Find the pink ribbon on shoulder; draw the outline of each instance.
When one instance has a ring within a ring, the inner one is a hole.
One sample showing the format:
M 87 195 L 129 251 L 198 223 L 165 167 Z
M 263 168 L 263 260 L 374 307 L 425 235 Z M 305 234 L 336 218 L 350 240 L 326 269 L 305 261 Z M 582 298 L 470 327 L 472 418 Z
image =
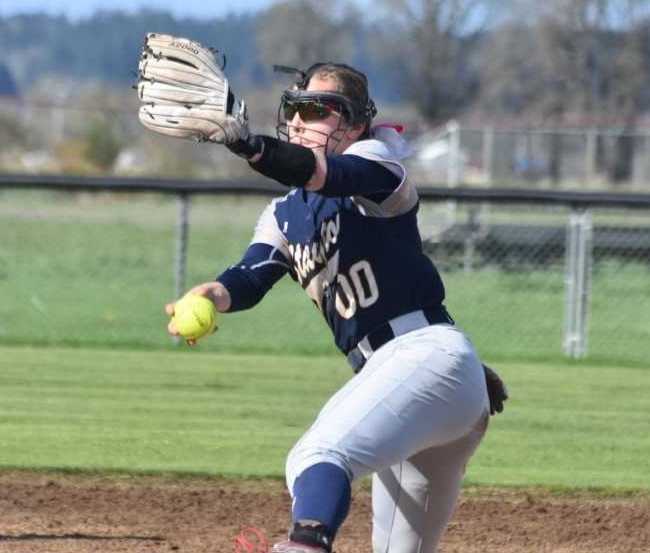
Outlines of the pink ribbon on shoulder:
M 402 134 L 405 130 L 405 125 L 398 123 L 382 123 L 376 125 L 372 127 L 373 129 L 380 128 L 391 128 L 393 129 L 400 134 Z

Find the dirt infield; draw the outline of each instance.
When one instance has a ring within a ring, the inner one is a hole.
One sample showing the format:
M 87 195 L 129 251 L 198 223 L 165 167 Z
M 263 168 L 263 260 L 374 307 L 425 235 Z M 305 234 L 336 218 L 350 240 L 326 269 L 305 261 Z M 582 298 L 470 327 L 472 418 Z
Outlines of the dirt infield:
M 0 552 L 25 553 L 151 552 L 228 553 L 234 551 L 232 539 L 243 525 L 257 526 L 265 531 L 271 541 L 285 536 L 289 501 L 281 482 L 154 478 L 98 477 L 0 472 Z M 440 553 L 650 553 L 650 498 L 606 499 L 591 497 L 558 498 L 545 493 L 480 491 L 466 490 L 442 543 Z M 336 550 L 341 553 L 370 553 L 370 500 L 368 490 L 358 488 L 355 492 L 351 515 L 341 531 Z

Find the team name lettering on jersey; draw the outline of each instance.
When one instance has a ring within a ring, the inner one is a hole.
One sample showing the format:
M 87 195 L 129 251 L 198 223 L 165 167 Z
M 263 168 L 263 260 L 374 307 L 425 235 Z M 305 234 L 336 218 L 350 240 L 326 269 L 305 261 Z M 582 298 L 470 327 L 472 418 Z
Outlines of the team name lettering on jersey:
M 334 255 L 340 229 L 340 215 L 337 213 L 335 218 L 324 220 L 321 225 L 320 230 L 320 239 L 306 244 L 289 244 L 288 247 L 299 283 L 304 286 L 327 265 L 328 260 Z

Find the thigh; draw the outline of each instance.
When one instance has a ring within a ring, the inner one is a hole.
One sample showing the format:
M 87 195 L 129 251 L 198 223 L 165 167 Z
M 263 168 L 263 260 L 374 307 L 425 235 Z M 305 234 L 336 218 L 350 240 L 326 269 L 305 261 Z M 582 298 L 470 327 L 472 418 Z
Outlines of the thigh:
M 454 328 L 438 325 L 410 333 L 393 340 L 376 352 L 361 373 L 349 381 L 325 406 L 312 426 L 292 450 L 287 462 L 287 479 L 290 491 L 294 479 L 309 466 L 321 462 L 330 462 L 342 466 L 353 479 L 384 469 L 426 448 L 451 442 L 466 434 L 487 408 L 487 396 L 482 368 L 472 347 L 462 334 Z
M 488 416 L 486 413 L 467 435 L 451 443 L 427 449 L 374 475 L 372 493 L 373 519 L 373 553 L 434 553 L 446 526 L 453 513 L 459 493 L 466 464 L 480 442 L 486 430 Z

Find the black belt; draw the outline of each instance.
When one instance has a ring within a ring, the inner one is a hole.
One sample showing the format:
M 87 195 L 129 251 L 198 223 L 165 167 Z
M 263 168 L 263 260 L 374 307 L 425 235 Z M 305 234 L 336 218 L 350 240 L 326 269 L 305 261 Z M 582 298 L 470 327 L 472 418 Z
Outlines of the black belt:
M 359 372 L 373 353 L 382 346 L 397 336 L 431 325 L 445 323 L 454 325 L 454 321 L 443 305 L 437 307 L 418 310 L 396 317 L 384 323 L 366 335 L 347 355 L 348 361 L 355 373 Z

